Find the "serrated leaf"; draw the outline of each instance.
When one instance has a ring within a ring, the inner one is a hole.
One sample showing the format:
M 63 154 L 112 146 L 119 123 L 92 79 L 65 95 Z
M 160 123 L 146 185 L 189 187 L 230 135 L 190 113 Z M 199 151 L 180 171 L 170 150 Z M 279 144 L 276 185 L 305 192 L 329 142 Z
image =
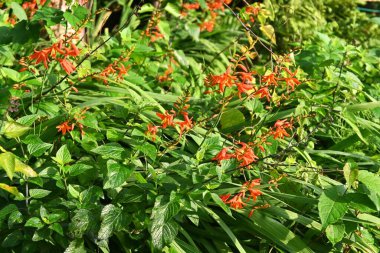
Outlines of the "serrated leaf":
M 32 155 L 36 157 L 38 157 L 42 155 L 49 149 L 54 145 L 47 143 L 42 142 L 44 143 L 34 144 L 28 144 L 27 147 L 28 152 Z
M 29 194 L 31 198 L 35 198 L 38 199 L 43 198 L 47 196 L 51 193 L 51 191 L 42 189 L 30 189 L 29 192 Z
M 101 223 L 100 228 L 98 234 L 98 238 L 101 240 L 105 240 L 112 236 L 113 233 L 118 231 L 121 228 L 127 225 L 128 225 L 128 221 L 123 213 L 122 209 L 111 204 L 105 206 L 102 210 L 101 215 Z
M 365 185 L 368 190 L 368 196 L 373 202 L 376 206 L 378 212 L 380 209 L 380 176 L 378 175 L 365 170 L 359 170 L 358 180 Z
M 115 188 L 116 188 L 124 184 L 133 171 L 132 169 L 122 164 L 117 163 L 116 161 L 110 160 L 108 161 L 107 162 L 107 169 L 108 171 L 106 181 L 105 179 L 104 189 Z
M 344 236 L 345 230 L 345 225 L 343 224 L 331 224 L 327 226 L 326 231 L 326 235 L 330 242 L 334 245 L 342 240 Z
M 123 155 L 125 152 L 124 148 L 119 145 L 120 144 L 114 143 L 108 143 L 110 144 L 103 145 L 96 148 L 92 150 L 91 151 L 97 154 L 103 155 L 101 156 L 106 159 L 108 158 L 111 158 L 121 160 L 123 159 Z
M 84 246 L 84 243 L 83 239 L 77 239 L 75 240 L 70 242 L 69 246 L 68 246 L 64 252 L 65 253 L 85 253 L 87 252 Z
M 157 154 L 157 150 L 155 146 L 151 144 L 147 143 L 144 144 L 140 146 L 137 146 L 137 149 L 144 153 L 144 155 L 148 156 L 150 158 L 154 161 L 156 158 Z
M 71 162 L 71 155 L 66 145 L 64 145 L 57 151 L 55 159 L 54 157 L 53 159 L 61 165 L 64 165 L 70 162 Z
M 161 223 L 163 222 L 157 220 L 153 220 L 152 224 L 151 233 L 153 246 L 157 249 L 160 250 L 166 245 L 170 244 L 175 238 L 177 236 L 178 230 L 178 224 L 174 221 L 170 221 L 165 223 Z
M 75 164 L 71 166 L 70 166 L 68 170 L 71 176 L 76 176 L 81 174 L 88 170 L 93 168 L 92 166 L 85 164 L 79 163 L 77 163 Z
M 50 224 L 49 229 L 50 229 L 56 232 L 62 236 L 64 236 L 64 234 L 62 226 L 58 223 L 55 223 L 51 225 Z
M 81 238 L 88 228 L 91 221 L 92 221 L 91 217 L 91 213 L 89 210 L 85 209 L 80 209 L 75 212 L 75 214 L 71 220 L 69 227 L 70 235 L 77 238 Z
M 19 137 L 23 135 L 30 130 L 30 127 L 26 126 L 16 122 L 4 122 L 1 131 L 2 135 L 3 134 L 8 138 L 15 138 Z
M 323 227 L 327 227 L 330 224 L 332 224 L 340 220 L 345 214 L 348 209 L 348 204 L 344 197 L 344 188 L 340 185 L 324 190 L 319 199 L 318 208 L 321 221 Z

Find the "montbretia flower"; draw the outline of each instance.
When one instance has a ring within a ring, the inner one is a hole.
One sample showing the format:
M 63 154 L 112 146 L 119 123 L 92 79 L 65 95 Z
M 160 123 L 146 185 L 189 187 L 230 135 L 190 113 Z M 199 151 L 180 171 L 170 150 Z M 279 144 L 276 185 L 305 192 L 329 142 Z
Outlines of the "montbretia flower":
M 62 135 L 65 135 L 67 131 L 68 132 L 69 132 L 73 130 L 75 125 L 74 123 L 70 125 L 68 121 L 66 121 L 56 127 L 58 130 L 58 132 L 62 132 Z
M 229 150 L 230 152 L 230 148 L 224 148 L 213 158 L 211 159 L 219 162 L 223 160 L 227 160 L 235 157 L 235 155 L 231 153 L 228 153 Z
M 144 133 L 152 138 L 152 141 L 155 141 L 156 139 L 157 131 L 158 133 L 159 126 L 151 125 L 153 124 L 148 124 L 147 129 L 148 130 Z
M 64 59 L 58 59 L 59 62 L 61 66 L 65 71 L 65 72 L 69 75 L 73 72 L 75 71 L 75 67 L 71 62 L 66 60 L 66 58 L 62 58 Z
M 44 49 L 40 51 L 34 50 L 34 54 L 28 57 L 32 60 L 36 60 L 35 64 L 37 65 L 38 63 L 43 62 L 44 65 L 46 69 L 48 68 L 49 56 L 49 50 Z
M 166 111 L 165 110 L 164 114 L 162 114 L 157 112 L 156 115 L 162 120 L 161 125 L 162 123 L 162 128 L 164 129 L 168 127 L 169 126 L 173 126 L 174 124 L 173 119 L 174 121 L 175 113 L 171 114 L 170 114 Z

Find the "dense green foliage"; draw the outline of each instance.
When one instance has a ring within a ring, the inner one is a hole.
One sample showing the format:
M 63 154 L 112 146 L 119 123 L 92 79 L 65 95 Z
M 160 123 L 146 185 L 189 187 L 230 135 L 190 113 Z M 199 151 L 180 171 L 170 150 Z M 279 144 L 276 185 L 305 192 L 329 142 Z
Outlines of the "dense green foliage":
M 90 5 L 80 1 L 68 2 L 66 11 L 52 6 L 50 1 L 5 1 L 0 10 L 0 129 L 0 252 L 226 252 L 379 252 L 380 202 L 380 57 L 379 18 L 358 12 L 356 1 L 268 0 L 261 4 L 244 1 L 95 1 Z

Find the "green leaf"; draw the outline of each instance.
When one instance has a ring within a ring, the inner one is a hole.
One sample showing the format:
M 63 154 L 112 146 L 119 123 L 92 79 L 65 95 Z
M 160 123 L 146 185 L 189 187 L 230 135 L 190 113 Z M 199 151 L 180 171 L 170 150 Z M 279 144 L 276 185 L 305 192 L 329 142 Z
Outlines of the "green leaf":
M 15 159 L 15 171 L 23 174 L 28 177 L 36 177 L 38 176 L 36 172 L 29 166 L 23 163 L 16 158 Z
M 38 9 L 34 16 L 32 17 L 32 21 L 42 21 L 40 20 L 46 21 L 46 25 L 50 27 L 51 26 L 61 23 L 61 22 L 63 18 L 63 13 L 60 9 L 49 7 L 45 7 L 41 9 Z
M 31 144 L 27 145 L 28 152 L 32 155 L 36 157 L 38 157 L 42 155 L 49 149 L 54 145 L 51 144 L 42 142 L 42 143 L 35 144 Z
M 37 217 L 33 217 L 31 218 L 26 222 L 24 226 L 27 227 L 34 227 L 38 229 L 43 227 L 44 225 L 41 220 Z
M 23 221 L 23 216 L 21 212 L 17 210 L 13 212 L 12 212 L 10 216 L 9 215 L 8 224 L 9 229 L 10 229 L 16 224 L 21 224 Z
M 215 203 L 223 209 L 228 215 L 232 216 L 232 214 L 230 208 L 220 199 L 219 195 L 218 195 L 215 193 L 211 193 L 211 196 Z
M 323 227 L 327 227 L 330 224 L 332 224 L 340 220 L 345 214 L 348 209 L 348 204 L 344 197 L 344 193 L 345 189 L 340 185 L 326 189 L 319 198 L 318 208 L 321 221 Z
M 84 7 L 80 6 L 75 6 L 72 10 L 72 12 L 68 11 L 66 11 L 63 15 L 63 16 L 68 22 L 68 23 L 74 27 L 81 25 L 88 15 L 88 9 Z
M 178 225 L 175 221 L 171 221 L 163 223 L 162 221 L 154 220 L 153 220 L 151 229 L 151 233 L 153 246 L 157 249 L 161 250 L 164 246 L 169 244 L 174 240 L 177 235 L 179 226 Z
M 91 151 L 97 154 L 103 155 L 101 156 L 106 159 L 109 158 L 120 160 L 122 160 L 125 153 L 125 152 L 124 148 L 119 145 L 121 144 L 115 143 L 108 143 L 108 144 L 100 146 L 92 150 Z
M 373 202 L 376 206 L 378 212 L 380 209 L 380 176 L 378 175 L 365 170 L 359 170 L 358 180 L 365 185 L 368 190 L 368 196 Z
M 200 29 L 200 27 L 196 24 L 191 24 L 193 23 L 189 24 L 187 23 L 185 26 L 185 28 L 188 32 L 190 36 L 195 41 L 199 41 Z
M 17 206 L 13 204 L 10 204 L 6 206 L 0 210 L 0 224 L 7 216 L 7 215 L 13 212 L 18 211 L 18 210 Z
M 71 220 L 69 227 L 70 235 L 73 237 L 78 238 L 82 238 L 83 234 L 86 232 L 89 227 L 91 222 L 93 222 L 92 216 L 90 211 L 86 209 L 80 209 L 76 211 L 75 210 L 75 214 Z
M 51 193 L 51 191 L 42 189 L 30 189 L 29 192 L 29 194 L 31 198 L 35 198 L 38 199 L 43 198 L 47 196 Z
M 77 239 L 75 240 L 70 242 L 69 246 L 68 246 L 64 252 L 65 253 L 87 253 L 87 252 L 84 246 L 84 242 L 83 239 Z
M 272 25 L 262 25 L 264 26 L 260 26 L 260 30 L 262 31 L 265 36 L 266 37 L 274 44 L 276 44 L 276 38 L 275 31 Z
M 8 122 L 8 121 L 3 123 L 3 126 L 0 133 L 5 135 L 8 138 L 15 138 L 19 137 L 23 135 L 30 130 L 30 127 L 20 124 L 16 122 Z
M 66 145 L 64 145 L 57 151 L 55 159 L 54 157 L 53 159 L 61 165 L 64 165 L 72 161 L 71 159 L 71 155 Z
M 345 225 L 343 224 L 331 224 L 327 226 L 326 231 L 326 235 L 330 242 L 334 245 L 342 240 L 344 236 L 345 230 Z
M 353 183 L 357 180 L 358 176 L 358 170 L 355 165 L 356 164 L 350 163 L 346 163 L 343 168 L 343 171 L 346 182 L 347 188 L 350 189 Z
M 239 129 L 243 126 L 246 121 L 246 120 L 242 112 L 238 110 L 233 108 L 226 111 L 222 114 L 220 122 L 221 124 L 221 130 L 224 132 L 231 132 L 235 131 Z
M 166 21 L 161 20 L 158 24 L 158 27 L 161 33 L 163 34 L 166 41 L 169 41 L 171 32 L 170 31 L 170 26 L 168 22 Z
M 122 209 L 111 204 L 105 206 L 102 210 L 101 215 L 101 223 L 100 228 L 98 234 L 98 239 L 103 240 L 105 240 L 112 236 L 113 233 L 128 225 L 128 221 L 126 215 L 123 214 L 123 210 Z
M 16 196 L 22 197 L 21 196 L 23 195 L 21 194 L 20 194 L 17 188 L 17 187 L 10 186 L 6 184 L 2 183 L 0 183 L 0 189 L 2 189 Z
M 119 187 L 120 186 L 125 183 L 125 182 L 129 177 L 132 173 L 134 171 L 130 168 L 124 165 L 120 164 L 113 160 L 108 160 L 107 163 L 107 167 L 108 171 L 106 181 L 105 179 L 104 189 L 115 188 Z
M 13 11 L 13 14 L 20 20 L 26 20 L 28 19 L 24 9 L 17 3 L 16 2 L 12 2 L 11 5 L 10 5 Z
M 145 155 L 150 158 L 154 161 L 156 158 L 157 154 L 157 150 L 155 146 L 149 143 L 145 143 L 145 144 L 135 147 L 139 150 L 145 154 L 143 155 Z
M 15 171 L 15 157 L 12 153 L 8 152 L 6 152 L 1 154 L 0 155 L 0 167 L 5 170 L 5 171 L 10 179 L 12 179 Z
M 71 176 L 76 176 L 81 174 L 88 170 L 92 169 L 93 167 L 93 166 L 81 163 L 77 163 L 75 164 L 70 166 L 68 170 Z
M 16 230 L 6 236 L 1 245 L 2 248 L 12 248 L 16 246 L 22 242 L 23 240 L 23 235 L 21 231 L 17 230 Z

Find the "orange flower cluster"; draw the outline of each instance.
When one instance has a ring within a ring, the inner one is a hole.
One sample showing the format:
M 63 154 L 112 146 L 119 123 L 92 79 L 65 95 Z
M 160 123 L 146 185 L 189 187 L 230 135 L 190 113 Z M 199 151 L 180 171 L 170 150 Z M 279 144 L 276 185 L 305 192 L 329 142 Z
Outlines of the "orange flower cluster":
M 288 120 L 286 119 L 282 120 L 277 120 L 274 126 L 274 127 L 271 128 L 270 135 L 273 135 L 274 139 L 281 138 L 279 139 L 284 139 L 282 138 L 287 137 L 291 136 L 287 133 L 286 129 L 292 129 L 293 125 L 291 120 L 291 122 L 286 121 Z
M 107 66 L 99 75 L 105 78 L 108 78 L 110 75 L 117 74 L 117 79 L 119 80 L 123 79 L 123 76 L 128 74 L 128 72 L 131 67 L 132 66 L 128 65 L 127 68 L 123 63 L 118 60 L 115 61 Z M 106 85 L 108 82 L 108 81 L 104 79 L 103 81 Z
M 260 3 L 255 3 L 254 5 L 248 6 L 245 8 L 245 12 L 248 16 L 248 18 L 247 19 L 253 23 L 255 22 L 255 17 L 258 15 L 261 8 L 260 7 Z
M 84 126 L 79 121 L 85 118 L 85 114 L 89 108 L 86 108 L 83 110 L 78 114 L 74 116 L 74 119 L 75 123 L 70 122 L 70 120 L 67 120 L 56 127 L 58 130 L 58 132 L 62 132 L 62 135 L 65 135 L 67 131 L 68 132 L 69 132 L 73 131 L 75 126 L 77 126 L 78 127 L 80 131 L 82 136 L 85 134 L 84 130 Z
M 165 129 L 168 127 L 172 127 L 179 126 L 180 132 L 180 136 L 192 129 L 194 125 L 192 120 L 186 111 L 189 107 L 189 105 L 188 104 L 184 104 L 180 109 L 180 106 L 176 104 L 175 105 L 179 111 L 182 116 L 183 120 L 181 121 L 175 121 L 176 113 L 174 110 L 169 111 L 171 112 L 166 111 L 162 113 L 157 112 L 156 114 L 161 120 L 161 124 L 160 126 L 156 126 L 148 123 L 147 130 L 145 133 L 148 136 L 154 141 L 156 140 L 156 136 L 159 128 Z M 188 102 L 188 98 L 187 97 L 184 102 Z
M 238 209 L 243 209 L 251 199 L 255 202 L 256 202 L 258 196 L 262 195 L 262 191 L 258 188 L 260 185 L 260 179 L 253 179 L 255 180 L 248 181 L 243 184 L 240 191 L 234 196 L 231 199 L 231 194 L 227 194 L 223 195 L 220 196 L 221 200 L 226 204 L 228 204 L 231 208 Z M 254 211 L 259 208 L 265 208 L 270 206 L 267 203 L 266 205 L 258 206 L 254 206 L 249 214 L 249 217 L 251 217 Z M 247 193 L 248 191 L 248 195 L 247 197 Z
M 30 19 L 34 14 L 35 14 L 38 9 L 37 1 L 36 0 L 32 0 L 32 1 L 23 2 L 22 7 L 28 15 Z M 46 0 L 40 0 L 39 3 L 40 1 L 39 5 L 42 6 L 45 4 Z
M 238 147 L 234 148 L 233 152 L 228 152 L 231 151 L 232 147 L 227 147 L 222 149 L 212 160 L 218 161 L 219 162 L 223 160 L 236 159 L 240 162 L 239 166 L 242 167 L 250 167 L 250 164 L 255 163 L 258 158 L 255 154 L 253 150 L 250 146 L 243 142 L 238 142 L 237 145 L 241 147 Z
M 39 51 L 35 50 L 33 54 L 29 56 L 29 60 L 35 60 L 35 65 L 40 64 L 38 63 L 42 62 L 47 70 L 48 64 L 52 59 L 58 61 L 67 74 L 70 74 L 75 71 L 75 66 L 66 58 L 70 57 L 76 57 L 80 55 L 80 51 L 75 44 L 71 42 L 69 47 L 65 46 L 62 40 L 56 43 L 55 43 L 50 47 L 43 49 Z M 26 71 L 25 67 L 19 71 Z
M 241 63 L 236 65 L 242 69 L 240 72 L 232 73 L 230 65 L 227 69 L 226 72 L 220 75 L 210 75 L 206 77 L 205 82 L 206 87 L 211 87 L 218 86 L 220 89 L 215 91 L 223 94 L 225 87 L 231 87 L 236 86 L 238 91 L 237 93 L 240 99 L 242 96 L 242 94 L 246 94 L 250 96 L 256 96 L 260 98 L 266 98 L 269 103 L 271 99 L 271 93 L 270 88 L 279 86 L 279 82 L 282 81 L 284 82 L 288 90 L 294 91 L 295 87 L 302 83 L 296 78 L 297 70 L 293 73 L 287 68 L 283 67 L 282 69 L 286 75 L 281 77 L 278 73 L 278 67 L 275 68 L 275 71 L 261 77 L 261 81 L 262 85 L 258 87 L 254 85 L 255 78 L 253 77 L 258 74 L 254 71 L 248 71 Z M 206 91 L 205 93 L 209 94 L 214 91 Z

